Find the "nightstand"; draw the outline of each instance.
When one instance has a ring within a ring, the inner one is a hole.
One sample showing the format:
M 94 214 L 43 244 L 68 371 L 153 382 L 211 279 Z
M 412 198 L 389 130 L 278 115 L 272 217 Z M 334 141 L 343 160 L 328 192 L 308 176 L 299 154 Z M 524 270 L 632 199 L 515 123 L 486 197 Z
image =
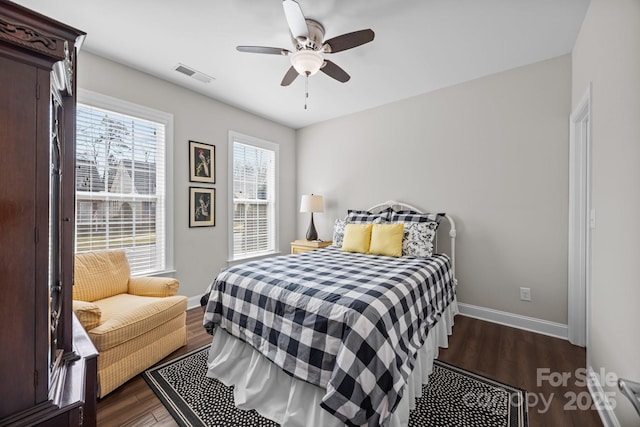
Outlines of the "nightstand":
M 291 243 L 291 254 L 297 254 L 314 250 L 327 247 L 331 245 L 333 241 L 315 241 L 301 240 L 297 240 Z

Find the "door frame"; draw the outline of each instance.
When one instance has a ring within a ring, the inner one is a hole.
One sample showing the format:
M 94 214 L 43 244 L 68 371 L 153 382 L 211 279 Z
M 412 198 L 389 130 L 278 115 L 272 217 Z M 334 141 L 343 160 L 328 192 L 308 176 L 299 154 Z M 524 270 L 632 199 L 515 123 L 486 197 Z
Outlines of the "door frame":
M 591 84 L 570 116 L 569 177 L 569 211 L 568 272 L 568 336 L 570 343 L 589 348 L 590 324 L 590 292 L 591 270 L 591 229 L 595 227 L 595 213 L 591 204 Z

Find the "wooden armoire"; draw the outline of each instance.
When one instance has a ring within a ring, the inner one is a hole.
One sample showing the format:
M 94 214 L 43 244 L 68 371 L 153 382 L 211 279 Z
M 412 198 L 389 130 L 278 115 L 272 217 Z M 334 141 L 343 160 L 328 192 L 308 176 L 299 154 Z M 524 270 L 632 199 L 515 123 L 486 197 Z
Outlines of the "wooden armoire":
M 0 0 L 0 343 L 0 425 L 41 425 L 52 426 L 95 425 L 96 399 L 96 369 L 97 353 L 72 313 L 75 210 L 75 131 L 76 55 L 85 33 L 5 0 Z

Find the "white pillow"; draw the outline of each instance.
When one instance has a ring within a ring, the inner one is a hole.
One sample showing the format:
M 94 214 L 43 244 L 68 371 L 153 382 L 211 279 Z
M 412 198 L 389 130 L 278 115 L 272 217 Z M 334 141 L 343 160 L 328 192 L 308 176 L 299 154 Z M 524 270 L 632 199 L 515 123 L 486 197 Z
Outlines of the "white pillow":
M 436 233 L 437 223 L 433 222 L 404 222 L 404 232 L 402 250 L 403 256 L 409 256 L 423 258 L 429 257 L 433 255 L 433 241 Z

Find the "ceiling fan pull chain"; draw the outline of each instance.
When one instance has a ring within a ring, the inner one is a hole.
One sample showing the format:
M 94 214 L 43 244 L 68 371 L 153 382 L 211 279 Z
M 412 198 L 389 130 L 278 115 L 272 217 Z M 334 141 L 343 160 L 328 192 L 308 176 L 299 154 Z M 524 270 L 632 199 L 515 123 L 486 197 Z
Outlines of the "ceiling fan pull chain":
M 306 111 L 307 107 L 307 103 L 309 95 L 308 94 L 308 82 L 309 74 L 307 71 L 306 75 L 305 88 L 305 103 L 304 108 Z

